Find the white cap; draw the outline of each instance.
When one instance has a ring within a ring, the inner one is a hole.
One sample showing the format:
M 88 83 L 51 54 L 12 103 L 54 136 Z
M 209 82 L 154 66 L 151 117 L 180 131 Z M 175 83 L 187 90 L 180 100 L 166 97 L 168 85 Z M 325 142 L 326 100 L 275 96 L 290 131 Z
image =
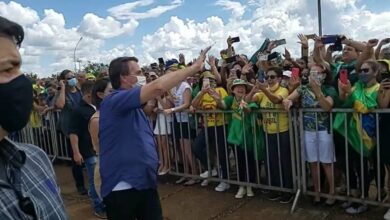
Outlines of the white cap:
M 291 78 L 292 72 L 288 70 L 284 71 L 283 72 L 283 76 L 287 76 L 287 77 Z

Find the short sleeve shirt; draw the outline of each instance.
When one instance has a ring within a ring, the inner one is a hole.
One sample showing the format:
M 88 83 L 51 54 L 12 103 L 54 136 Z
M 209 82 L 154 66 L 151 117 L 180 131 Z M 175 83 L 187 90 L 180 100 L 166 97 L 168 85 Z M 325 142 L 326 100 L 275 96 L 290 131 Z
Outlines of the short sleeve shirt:
M 330 117 L 329 113 L 321 113 L 307 112 L 303 114 L 304 120 L 303 118 L 304 130 L 307 131 L 316 131 L 317 127 L 319 131 L 330 130 Z M 301 104 L 303 108 L 318 108 L 319 104 L 314 94 L 307 85 L 301 86 L 297 90 L 301 97 Z M 334 100 L 337 100 L 337 93 L 333 86 L 326 85 L 321 85 L 321 89 L 325 97 L 330 97 Z M 317 126 L 316 124 L 317 121 Z
M 220 126 L 224 125 L 225 123 L 224 117 L 223 114 L 209 114 L 206 118 L 205 116 L 205 120 L 207 123 L 207 127 Z M 217 110 L 217 104 L 213 97 L 207 93 L 202 97 L 201 104 L 201 109 L 204 110 Z M 225 89 L 220 87 L 219 87 L 215 89 L 216 92 L 220 94 L 222 101 L 225 97 L 229 96 L 228 95 Z
M 286 113 L 277 113 L 274 112 L 270 113 L 263 113 L 263 124 L 265 132 L 269 134 L 273 134 L 287 131 L 289 126 L 288 118 L 288 114 Z M 255 94 L 259 102 L 259 105 L 261 109 L 283 109 L 283 108 L 282 104 L 275 104 L 262 92 Z M 274 94 L 283 98 L 287 98 L 289 94 L 288 90 L 286 88 L 279 86 L 279 87 L 274 93 Z

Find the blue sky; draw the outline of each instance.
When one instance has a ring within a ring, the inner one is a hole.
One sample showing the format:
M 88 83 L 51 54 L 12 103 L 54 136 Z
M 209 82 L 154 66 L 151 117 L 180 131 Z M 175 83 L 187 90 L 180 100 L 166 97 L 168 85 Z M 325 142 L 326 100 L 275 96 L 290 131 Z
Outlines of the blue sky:
M 178 53 L 184 53 L 188 59 L 195 57 L 199 49 L 216 42 L 211 54 L 218 55 L 218 51 L 226 46 L 226 39 L 229 35 L 241 37 L 242 41 L 236 45 L 238 52 L 251 55 L 266 37 L 277 39 L 286 38 L 288 42 L 286 46 L 293 54 L 297 54 L 296 34 L 301 33 L 314 33 L 318 31 L 317 23 L 316 0 L 218 0 L 214 1 L 200 0 L 146 0 L 136 1 L 114 0 L 109 1 L 95 0 L 17 0 L 15 1 L 0 1 L 0 14 L 23 25 L 26 31 L 26 40 L 21 51 L 24 61 L 23 71 L 35 71 L 41 75 L 49 75 L 67 68 L 73 68 L 73 49 L 79 38 L 83 36 L 77 52 L 77 57 L 84 65 L 87 61 L 107 63 L 116 56 L 137 55 L 143 64 L 153 62 L 162 55 L 165 59 L 177 57 Z M 323 20 L 324 34 L 344 33 L 355 39 L 367 40 L 373 37 L 386 37 L 386 33 L 390 33 L 390 5 L 388 0 L 323 0 Z

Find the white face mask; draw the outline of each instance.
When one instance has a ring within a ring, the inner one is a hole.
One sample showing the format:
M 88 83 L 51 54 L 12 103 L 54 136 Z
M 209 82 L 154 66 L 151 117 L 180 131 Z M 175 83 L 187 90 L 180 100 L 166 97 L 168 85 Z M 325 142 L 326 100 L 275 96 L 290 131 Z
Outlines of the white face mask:
M 140 86 L 144 86 L 146 83 L 146 77 L 144 76 L 136 76 L 137 78 L 137 85 Z

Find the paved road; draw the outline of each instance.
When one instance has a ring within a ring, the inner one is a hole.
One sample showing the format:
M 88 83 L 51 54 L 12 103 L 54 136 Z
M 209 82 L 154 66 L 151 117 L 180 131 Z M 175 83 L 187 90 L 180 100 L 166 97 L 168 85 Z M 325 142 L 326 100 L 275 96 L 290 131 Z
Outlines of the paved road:
M 292 204 L 286 205 L 268 201 L 260 191 L 255 191 L 256 197 L 249 199 L 235 199 L 234 195 L 236 191 L 236 187 L 232 187 L 228 192 L 222 193 L 215 192 L 213 189 L 216 184 L 214 183 L 206 187 L 195 186 L 187 187 L 173 184 L 175 177 L 166 177 L 159 186 L 159 191 L 165 220 L 215 220 L 219 219 L 228 220 L 250 220 L 257 219 L 278 220 L 297 219 L 295 220 L 346 219 L 383 219 L 383 214 L 387 211 L 384 208 L 370 207 L 370 211 L 358 216 L 346 215 L 339 205 L 332 207 L 319 206 L 313 207 L 310 203 L 310 198 L 301 198 L 294 214 L 289 213 Z M 56 165 L 55 168 L 68 213 L 71 220 L 88 220 L 97 219 L 92 215 L 92 211 L 87 197 L 77 195 L 71 176 L 71 168 L 63 165 Z

